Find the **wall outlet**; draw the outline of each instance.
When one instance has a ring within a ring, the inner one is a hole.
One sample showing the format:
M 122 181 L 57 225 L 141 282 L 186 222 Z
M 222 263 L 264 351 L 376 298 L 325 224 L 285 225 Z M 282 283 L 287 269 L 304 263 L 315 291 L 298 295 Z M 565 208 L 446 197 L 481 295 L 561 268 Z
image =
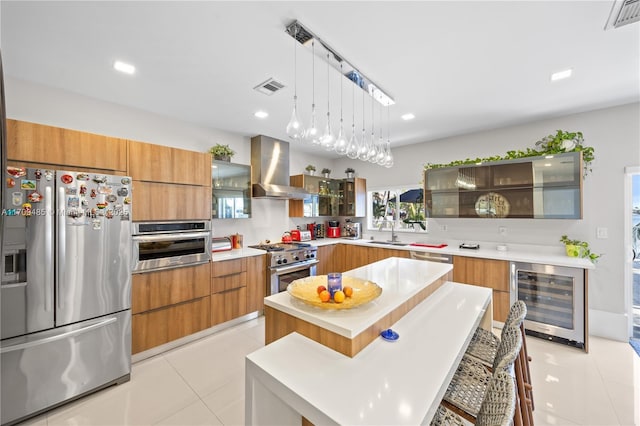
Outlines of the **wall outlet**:
M 607 239 L 608 237 L 608 228 L 604 227 L 598 227 L 596 230 L 596 238 L 601 239 Z
M 499 234 L 502 236 L 506 236 L 507 234 L 507 228 L 503 226 L 500 226 L 499 229 Z
M 440 230 L 443 231 L 447 231 L 448 228 L 447 225 L 440 225 Z

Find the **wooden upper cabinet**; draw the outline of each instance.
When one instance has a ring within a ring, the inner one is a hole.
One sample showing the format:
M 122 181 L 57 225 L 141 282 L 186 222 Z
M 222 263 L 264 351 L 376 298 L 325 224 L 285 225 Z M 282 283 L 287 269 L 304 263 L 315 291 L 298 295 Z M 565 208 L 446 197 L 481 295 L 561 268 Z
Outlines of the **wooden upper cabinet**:
M 123 172 L 127 170 L 127 140 L 67 129 L 21 121 L 7 119 L 7 160 L 34 163 L 40 163 L 68 168 L 78 167 Z
M 133 192 L 132 217 L 134 221 L 181 220 L 209 220 L 211 216 L 211 187 L 188 185 L 181 185 L 138 181 L 133 180 Z
M 211 187 L 211 154 L 203 153 L 141 142 L 129 141 L 129 174 L 133 179 L 141 181 L 194 185 Z

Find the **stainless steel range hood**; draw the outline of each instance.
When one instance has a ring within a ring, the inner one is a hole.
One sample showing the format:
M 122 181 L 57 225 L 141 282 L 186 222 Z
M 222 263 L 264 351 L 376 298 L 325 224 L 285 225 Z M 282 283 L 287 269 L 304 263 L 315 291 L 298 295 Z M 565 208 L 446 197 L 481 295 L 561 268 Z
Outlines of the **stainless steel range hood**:
M 262 135 L 251 138 L 252 192 L 252 197 L 257 198 L 298 199 L 308 198 L 311 194 L 303 188 L 290 186 L 289 183 L 289 143 L 271 138 Z

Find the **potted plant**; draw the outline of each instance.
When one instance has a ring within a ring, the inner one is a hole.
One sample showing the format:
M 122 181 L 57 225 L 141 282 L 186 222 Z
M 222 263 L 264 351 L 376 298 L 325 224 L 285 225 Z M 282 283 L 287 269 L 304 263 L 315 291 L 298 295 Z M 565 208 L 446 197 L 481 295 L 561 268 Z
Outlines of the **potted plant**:
M 315 166 L 314 166 L 310 164 L 306 166 L 305 169 L 308 173 L 308 174 L 312 176 L 314 175 L 316 170 Z
M 573 257 L 588 258 L 591 262 L 595 263 L 601 255 L 591 252 L 588 243 L 583 241 L 570 239 L 566 235 L 562 235 L 560 241 L 565 244 L 565 249 L 568 256 Z
M 331 171 L 331 170 L 327 168 L 323 168 L 321 172 L 325 178 L 329 178 Z
M 229 147 L 229 145 L 216 144 L 216 145 L 210 148 L 209 152 L 213 155 L 214 159 L 229 162 L 232 156 L 235 155 L 235 151 Z
M 554 134 L 549 135 L 536 142 L 535 145 L 540 147 L 544 154 L 551 154 L 575 151 L 582 151 L 584 166 L 584 175 L 592 171 L 591 164 L 594 159 L 594 148 L 592 147 L 584 146 L 584 138 L 582 132 L 569 132 L 561 130 L 556 130 L 558 131 Z
M 349 167 L 345 171 L 346 174 L 349 179 L 354 177 L 355 171 L 354 169 Z

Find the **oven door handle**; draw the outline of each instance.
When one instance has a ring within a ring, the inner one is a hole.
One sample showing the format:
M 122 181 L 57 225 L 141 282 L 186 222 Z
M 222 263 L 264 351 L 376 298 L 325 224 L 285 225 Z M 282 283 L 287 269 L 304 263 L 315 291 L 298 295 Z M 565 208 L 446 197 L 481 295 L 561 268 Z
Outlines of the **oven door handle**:
M 301 270 L 307 269 L 309 267 L 318 263 L 320 263 L 319 262 L 316 258 L 316 260 L 307 261 L 303 263 L 299 263 L 286 267 L 279 267 L 275 269 L 274 268 L 274 272 L 278 275 L 281 275 L 285 273 L 294 272 Z
M 135 235 L 132 237 L 133 241 L 140 242 L 148 242 L 167 241 L 171 241 L 192 238 L 208 238 L 210 234 L 207 232 L 193 232 L 189 233 L 164 234 L 154 235 Z

